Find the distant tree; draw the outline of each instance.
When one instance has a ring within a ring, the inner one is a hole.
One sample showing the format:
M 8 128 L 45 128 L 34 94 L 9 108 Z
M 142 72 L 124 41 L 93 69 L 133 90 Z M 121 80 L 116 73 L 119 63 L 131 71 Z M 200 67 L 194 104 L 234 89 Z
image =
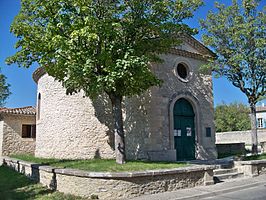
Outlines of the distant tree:
M 150 62 L 160 61 L 158 54 L 167 52 L 169 48 L 180 43 L 178 37 L 183 34 L 193 34 L 193 30 L 182 22 L 183 20 L 193 16 L 193 12 L 202 4 L 202 0 L 132 0 L 128 1 L 114 0 L 53 0 L 49 1 L 37 0 L 22 0 L 20 12 L 11 26 L 11 31 L 20 39 L 17 43 L 18 52 L 13 56 L 7 59 L 8 64 L 16 63 L 20 66 L 29 67 L 37 61 L 53 77 L 62 82 L 68 93 L 74 93 L 83 90 L 87 96 L 93 97 L 103 93 L 107 94 L 111 100 L 114 122 L 116 162 L 121 164 L 125 162 L 125 149 L 123 123 L 121 102 L 125 96 L 130 96 L 141 93 L 152 86 L 158 86 L 161 81 L 156 78 L 150 69 Z
M 6 81 L 6 76 L 1 73 L 1 70 L 0 73 L 0 107 L 3 107 L 5 105 L 7 98 L 11 95 L 10 88 L 10 83 L 9 85 Z
M 250 116 L 250 112 L 249 107 L 241 103 L 236 103 L 236 102 L 228 105 L 223 103 L 224 104 L 217 105 L 215 108 L 215 120 L 216 132 L 239 131 L 251 130 Z
M 241 90 L 246 96 L 248 100 L 251 112 L 252 142 L 252 153 L 257 154 L 258 139 L 257 138 L 256 113 L 256 104 L 261 98 L 266 96 L 266 50 L 265 46 L 266 42 L 266 14 L 265 16 L 266 7 L 264 7 L 263 11 L 258 11 L 259 0 L 243 0 L 239 5 L 237 0 L 233 0 L 232 5 L 227 7 L 222 4 L 216 3 L 217 13 L 209 12 L 206 20 L 201 20 L 201 26 L 206 32 L 203 36 L 203 40 L 205 44 L 210 46 L 217 53 L 217 59 L 210 62 L 210 66 L 212 66 L 217 75 L 226 77 L 233 85 Z

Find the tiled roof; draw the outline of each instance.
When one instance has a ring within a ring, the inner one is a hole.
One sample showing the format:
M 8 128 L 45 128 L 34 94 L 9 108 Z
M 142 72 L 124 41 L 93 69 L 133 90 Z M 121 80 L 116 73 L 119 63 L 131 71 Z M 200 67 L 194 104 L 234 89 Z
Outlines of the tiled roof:
M 204 54 L 202 55 L 209 55 L 207 56 L 211 57 L 215 58 L 217 55 L 211 50 L 199 41 L 192 36 L 187 34 L 185 34 L 182 38 L 183 41 L 189 44 L 199 51 L 200 52 Z
M 6 107 L 0 108 L 0 115 L 1 113 L 10 114 L 26 115 L 36 115 L 36 111 L 35 107 L 29 106 L 28 107 L 14 108 L 4 108 Z
M 258 112 L 262 112 L 265 111 L 266 113 L 266 106 L 258 106 L 260 107 L 256 107 L 256 111 Z
M 34 71 L 34 72 L 32 76 L 34 81 L 37 83 L 38 83 L 39 78 L 43 76 L 46 72 L 45 73 L 45 68 L 44 67 L 40 67 L 38 68 Z
M 168 50 L 168 52 L 173 54 L 185 57 L 193 58 L 201 60 L 208 60 L 206 59 L 211 57 L 210 56 L 206 56 L 196 53 L 191 52 L 184 50 L 172 48 Z

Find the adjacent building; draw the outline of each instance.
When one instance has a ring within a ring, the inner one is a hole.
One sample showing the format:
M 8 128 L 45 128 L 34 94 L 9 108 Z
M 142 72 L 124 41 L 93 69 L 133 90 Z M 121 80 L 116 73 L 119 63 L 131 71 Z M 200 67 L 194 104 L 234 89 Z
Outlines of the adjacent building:
M 22 108 L 0 108 L 0 157 L 1 155 L 5 156 L 17 154 L 34 154 L 35 152 L 36 125 L 35 108 L 33 107 L 24 107 Z
M 261 129 L 265 128 L 263 129 L 266 129 L 266 107 L 263 103 L 262 106 L 257 107 L 256 109 L 257 113 L 256 112 L 257 124 L 257 128 Z

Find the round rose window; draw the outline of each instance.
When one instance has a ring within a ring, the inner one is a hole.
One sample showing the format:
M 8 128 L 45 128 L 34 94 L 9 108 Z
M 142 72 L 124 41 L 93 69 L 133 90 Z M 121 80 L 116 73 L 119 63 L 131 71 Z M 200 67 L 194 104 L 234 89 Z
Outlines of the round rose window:
M 177 73 L 180 78 L 184 80 L 187 80 L 189 74 L 188 67 L 182 63 L 179 63 L 177 66 L 176 71 L 177 69 Z

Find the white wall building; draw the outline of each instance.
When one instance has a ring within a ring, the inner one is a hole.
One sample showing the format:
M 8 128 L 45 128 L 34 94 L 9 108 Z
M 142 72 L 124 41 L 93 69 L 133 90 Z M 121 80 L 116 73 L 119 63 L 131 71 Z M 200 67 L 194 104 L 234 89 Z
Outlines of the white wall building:
M 257 107 L 256 109 L 257 113 L 256 114 L 257 122 L 257 126 L 259 129 L 264 128 L 266 128 L 266 107 L 263 103 L 262 106 Z

